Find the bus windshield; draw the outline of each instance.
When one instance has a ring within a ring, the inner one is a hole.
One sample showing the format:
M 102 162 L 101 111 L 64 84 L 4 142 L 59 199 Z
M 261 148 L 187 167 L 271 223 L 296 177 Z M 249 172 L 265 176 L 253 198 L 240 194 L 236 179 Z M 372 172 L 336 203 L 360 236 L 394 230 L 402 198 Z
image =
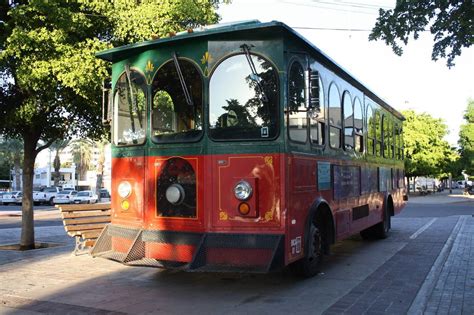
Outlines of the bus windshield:
M 115 145 L 134 145 L 144 143 L 146 135 L 146 125 L 145 121 L 146 117 L 146 108 L 145 81 L 142 75 L 135 71 L 128 69 L 120 77 L 115 87 L 114 106 L 115 107 L 114 114 L 115 115 L 114 122 L 113 136 Z
M 220 140 L 270 139 L 276 137 L 278 130 L 277 126 L 278 114 L 278 94 L 277 73 L 275 68 L 271 63 L 259 56 L 247 54 L 240 54 L 229 57 L 220 64 L 212 75 L 210 82 L 210 134 L 213 139 Z
M 192 141 L 198 139 L 202 133 L 202 78 L 199 72 L 193 64 L 187 60 L 177 59 L 174 54 L 174 60 L 166 63 L 159 69 L 153 81 L 152 118 L 152 134 L 154 142 L 165 142 Z

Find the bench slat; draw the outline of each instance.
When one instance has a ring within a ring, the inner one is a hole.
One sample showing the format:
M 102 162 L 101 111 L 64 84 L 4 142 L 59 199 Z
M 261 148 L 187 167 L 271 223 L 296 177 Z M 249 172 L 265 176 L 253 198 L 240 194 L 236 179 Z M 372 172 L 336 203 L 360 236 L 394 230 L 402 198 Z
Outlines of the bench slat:
M 101 216 L 97 217 L 82 218 L 76 219 L 77 218 L 68 219 L 64 219 L 63 222 L 66 225 L 71 225 L 71 226 L 75 225 L 79 225 L 93 223 L 108 223 L 111 221 L 110 216 Z
M 93 224 L 79 225 L 69 226 L 65 226 L 65 228 L 67 232 L 76 231 L 81 231 L 97 229 L 101 229 L 105 227 L 107 225 L 103 223 L 100 224 Z
M 101 210 L 106 210 L 111 209 L 111 204 L 109 203 L 98 203 L 94 204 L 76 204 L 55 206 L 62 212 L 80 211 Z
M 101 233 L 102 231 L 102 229 L 98 230 L 90 230 L 83 233 L 82 236 L 85 239 L 97 239 Z
M 96 211 L 90 211 L 84 212 L 86 211 L 80 212 L 62 212 L 62 218 L 64 219 L 77 218 L 89 217 L 102 216 L 110 216 L 111 214 L 111 210 L 100 210 Z

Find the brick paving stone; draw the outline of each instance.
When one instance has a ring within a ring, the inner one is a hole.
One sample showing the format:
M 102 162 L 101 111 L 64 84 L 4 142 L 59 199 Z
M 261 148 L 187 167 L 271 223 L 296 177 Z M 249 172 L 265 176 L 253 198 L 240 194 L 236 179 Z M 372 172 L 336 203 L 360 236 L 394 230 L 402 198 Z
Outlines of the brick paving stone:
M 425 231 L 415 239 L 411 241 L 395 255 L 346 295 L 326 310 L 325 314 L 339 313 L 356 314 L 406 314 L 431 268 L 440 253 L 458 220 L 458 217 L 445 217 L 437 220 Z M 446 294 L 437 295 L 438 300 L 434 300 L 429 309 L 436 313 L 439 309 L 439 299 L 444 299 L 449 302 L 445 311 L 449 312 L 450 305 L 452 298 L 452 293 Z M 455 278 L 446 277 L 450 285 L 455 288 Z M 348 299 L 352 303 L 350 307 L 346 307 Z M 443 287 L 436 287 L 442 293 Z
M 442 269 L 434 289 L 427 302 L 426 310 L 431 310 L 438 306 L 438 313 L 457 314 L 474 314 L 474 309 L 472 301 L 474 297 L 474 287 L 473 283 L 474 277 L 474 235 L 474 218 L 472 217 L 466 217 L 457 235 L 450 253 Z

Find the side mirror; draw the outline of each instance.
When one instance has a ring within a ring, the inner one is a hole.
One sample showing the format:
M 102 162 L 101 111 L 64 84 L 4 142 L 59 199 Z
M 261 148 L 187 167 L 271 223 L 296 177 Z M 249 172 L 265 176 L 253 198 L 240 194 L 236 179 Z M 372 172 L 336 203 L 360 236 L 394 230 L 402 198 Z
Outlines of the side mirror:
M 314 71 L 308 68 L 305 72 L 305 79 L 307 88 L 306 101 L 307 108 L 314 109 L 318 112 L 320 111 L 320 102 L 319 93 L 320 95 L 319 86 L 319 73 L 318 71 Z
M 111 87 L 111 83 L 108 79 L 103 81 L 102 90 L 102 124 L 105 126 L 109 126 L 112 119 L 112 100 L 113 102 Z

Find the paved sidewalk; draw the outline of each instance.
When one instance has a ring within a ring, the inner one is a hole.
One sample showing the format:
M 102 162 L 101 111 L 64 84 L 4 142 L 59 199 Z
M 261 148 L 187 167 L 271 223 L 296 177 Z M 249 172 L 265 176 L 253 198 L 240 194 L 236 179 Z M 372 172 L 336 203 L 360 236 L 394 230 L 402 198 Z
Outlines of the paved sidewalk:
M 428 195 L 422 196 L 418 194 L 410 194 L 409 197 L 408 203 L 415 204 L 421 204 L 419 203 L 425 204 L 454 203 L 474 201 L 474 195 L 464 195 L 463 190 L 459 189 L 453 189 L 451 194 L 448 189 L 441 192 L 433 193 Z
M 176 273 L 172 271 L 158 271 L 152 268 L 129 267 L 103 259 L 94 259 L 87 255 L 73 256 L 74 240 L 67 236 L 62 225 L 35 228 L 36 241 L 57 243 L 62 246 L 25 252 L 11 251 L 0 251 L 0 314 L 156 314 L 257 314 L 270 314 L 315 313 L 308 309 L 297 308 L 301 299 L 310 299 L 315 304 L 325 297 L 320 291 L 327 290 L 324 276 L 316 278 L 316 287 L 311 286 L 312 280 L 298 282 L 292 277 L 281 276 L 228 276 L 216 277 L 195 273 Z M 394 237 L 386 243 L 373 243 L 384 248 L 402 245 L 391 258 L 381 263 L 379 267 L 367 277 L 363 277 L 345 291 L 338 286 L 340 293 L 325 313 L 330 314 L 474 314 L 474 217 L 470 215 L 444 217 L 429 221 L 425 229 L 419 229 L 402 243 Z M 473 200 L 469 197 L 452 196 L 444 192 L 439 194 L 413 198 L 409 202 L 436 203 L 468 202 L 474 206 Z M 0 245 L 18 241 L 20 228 L 0 229 Z M 420 218 L 394 218 L 399 227 Z M 341 281 L 348 282 L 346 274 L 341 274 Z M 346 262 L 353 262 L 355 256 L 349 256 Z M 349 264 L 345 270 L 352 270 Z

